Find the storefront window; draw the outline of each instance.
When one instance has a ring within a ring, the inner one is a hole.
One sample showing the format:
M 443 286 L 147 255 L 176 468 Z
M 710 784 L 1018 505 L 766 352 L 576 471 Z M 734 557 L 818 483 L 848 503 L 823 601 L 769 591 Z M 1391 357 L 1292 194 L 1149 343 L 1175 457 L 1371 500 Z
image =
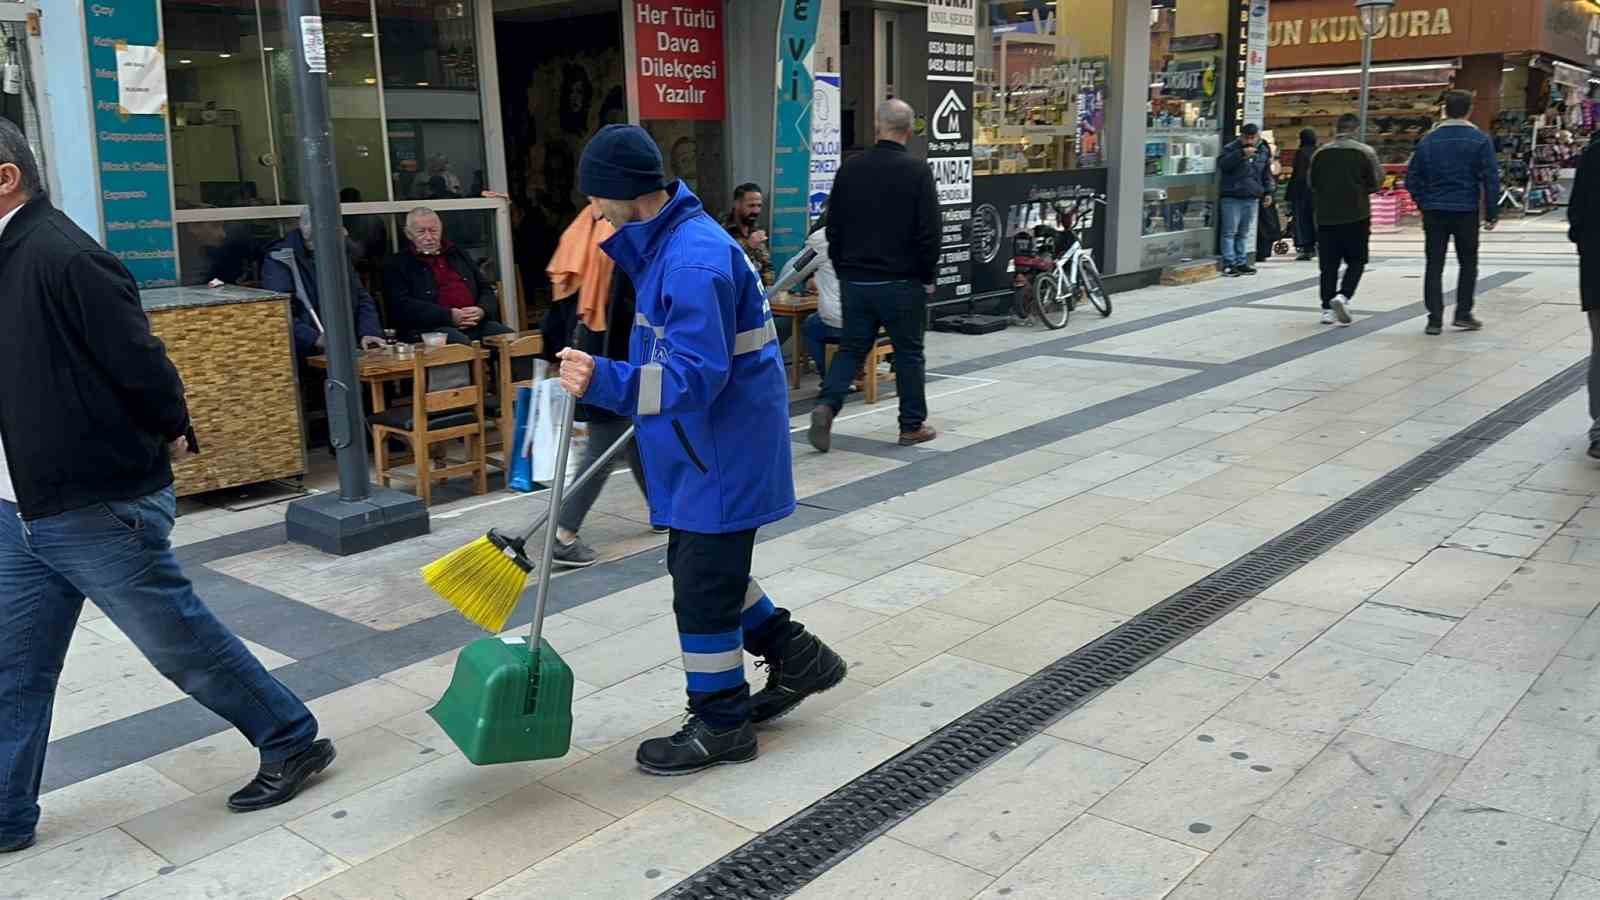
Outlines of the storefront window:
M 1213 254 L 1217 192 L 1216 159 L 1220 152 L 1225 84 L 1223 31 L 1227 24 L 1228 3 L 1217 0 L 1172 0 L 1153 9 L 1151 28 L 1151 66 L 1145 156 L 1142 265 L 1159 266 Z
M 378 0 L 377 7 L 390 163 L 396 200 L 477 197 L 487 184 L 474 24 L 475 6 L 471 0 L 421 7 L 409 0 Z
M 253 206 L 280 202 L 274 164 L 273 116 L 269 115 L 263 61 L 264 46 L 254 8 L 196 0 L 166 0 L 162 6 L 168 77 L 172 173 L 177 209 Z

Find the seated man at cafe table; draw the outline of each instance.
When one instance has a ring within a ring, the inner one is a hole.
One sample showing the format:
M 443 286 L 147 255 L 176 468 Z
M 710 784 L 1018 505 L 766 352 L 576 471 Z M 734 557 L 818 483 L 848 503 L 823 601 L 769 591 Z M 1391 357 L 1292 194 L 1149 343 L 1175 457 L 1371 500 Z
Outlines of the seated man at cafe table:
M 323 353 L 326 349 L 310 212 L 308 208 L 302 212 L 298 226 L 283 239 L 269 246 L 262 264 L 261 279 L 265 289 L 292 297 L 293 333 L 297 358 L 303 359 Z M 345 260 L 350 289 L 353 322 L 360 345 L 364 350 L 383 346 L 382 328 L 376 306 L 353 267 Z
M 409 244 L 404 252 L 391 256 L 385 263 L 384 287 L 392 326 L 408 341 L 425 332 L 442 332 L 450 343 L 465 344 L 513 331 L 500 321 L 500 305 L 492 284 L 485 278 L 470 255 L 446 239 L 442 221 L 435 211 L 422 206 L 407 213 L 404 232 Z

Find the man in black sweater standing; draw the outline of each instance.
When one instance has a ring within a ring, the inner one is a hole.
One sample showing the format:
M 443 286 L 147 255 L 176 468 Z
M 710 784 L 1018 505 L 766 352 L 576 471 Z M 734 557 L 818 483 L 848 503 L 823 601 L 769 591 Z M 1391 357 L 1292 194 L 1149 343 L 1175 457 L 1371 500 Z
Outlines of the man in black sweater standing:
M 179 375 L 150 329 L 135 282 L 123 265 L 50 204 L 31 150 L 19 129 L 0 117 L 0 273 L 8 327 L 0 330 L 0 724 L 0 854 L 32 846 L 40 813 L 38 799 L 58 679 L 86 595 L 125 633 L 160 672 L 203 705 L 231 723 L 260 751 L 262 765 L 256 778 L 226 801 L 238 813 L 285 803 L 335 759 L 332 742 L 317 739 L 318 723 L 312 714 L 197 597 L 168 541 L 176 517 L 171 459 L 198 451 Z
M 837 173 L 829 200 L 828 251 L 840 281 L 844 323 L 839 350 L 829 367 L 810 423 L 809 438 L 814 448 L 826 453 L 831 447 L 831 428 L 852 380 L 875 341 L 880 325 L 886 329 L 893 345 L 899 406 L 900 445 L 909 446 L 933 440 L 938 435 L 926 422 L 924 341 L 928 298 L 933 292 L 940 249 L 941 212 L 933 176 L 926 163 L 909 155 L 905 147 L 913 135 L 914 111 L 906 102 L 893 98 L 879 105 L 876 118 L 878 140 L 874 148 L 846 162 Z

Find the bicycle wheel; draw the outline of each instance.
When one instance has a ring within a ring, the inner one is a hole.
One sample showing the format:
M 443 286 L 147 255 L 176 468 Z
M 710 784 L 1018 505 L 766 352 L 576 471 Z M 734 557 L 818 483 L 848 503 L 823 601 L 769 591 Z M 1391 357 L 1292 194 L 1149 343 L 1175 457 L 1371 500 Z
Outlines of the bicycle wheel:
M 1067 325 L 1071 312 L 1067 299 L 1066 292 L 1062 290 L 1061 278 L 1054 272 L 1040 275 L 1035 283 L 1035 306 L 1040 318 L 1050 330 L 1059 330 Z
M 1103 317 L 1109 317 L 1112 312 L 1112 302 L 1104 286 L 1100 273 L 1092 258 L 1086 255 L 1081 264 L 1081 275 L 1084 290 L 1090 301 Z

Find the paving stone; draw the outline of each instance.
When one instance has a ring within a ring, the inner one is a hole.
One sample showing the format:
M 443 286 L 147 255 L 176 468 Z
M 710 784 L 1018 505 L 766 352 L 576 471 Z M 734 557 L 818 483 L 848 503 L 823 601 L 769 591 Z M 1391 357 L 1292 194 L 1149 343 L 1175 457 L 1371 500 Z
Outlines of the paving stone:
M 1287 660 L 1340 618 L 1334 613 L 1257 598 L 1246 603 L 1167 653 L 1166 658 L 1261 678 Z
M 1160 900 L 1206 858 L 1204 852 L 1092 815 L 1083 815 L 992 884 L 978 900 L 997 900 L 1001 898 L 1038 898 L 1042 900 L 1061 898 L 1102 898 L 1108 900 Z
M 480 900 L 508 900 L 544 896 L 590 900 L 619 900 L 652 898 L 748 840 L 755 835 L 719 818 L 668 797 L 610 825 L 476 896 Z
M 846 722 L 907 743 L 918 741 L 1022 680 L 1023 676 L 1013 671 L 946 654 L 938 657 L 836 708 L 830 715 Z
M 983 632 L 987 626 L 972 620 L 915 608 L 833 647 L 849 664 L 849 677 L 868 685 L 881 684 Z
M 858 580 L 804 567 L 796 567 L 760 579 L 761 586 L 774 601 L 781 606 L 793 610 L 804 608 L 817 601 L 858 584 Z
M 922 609 L 961 617 L 988 624 L 999 624 L 1087 580 L 1086 576 L 1021 562 L 979 578 L 924 604 Z
M 1026 674 L 1032 674 L 1108 632 L 1126 620 L 1124 616 L 1058 601 L 1047 601 L 960 644 L 950 652 L 959 656 Z
M 1438 549 L 1391 582 L 1371 598 L 1372 602 L 1409 609 L 1461 617 L 1472 611 L 1518 568 L 1523 561 L 1458 549 Z
M 1450 788 L 1451 797 L 1471 801 L 1581 831 L 1588 831 L 1600 818 L 1600 758 L 1593 736 L 1514 718 L 1503 722 Z
M 1591 832 L 1576 860 L 1570 864 L 1573 871 L 1594 879 L 1600 879 L 1600 834 Z
M 1144 762 L 1153 760 L 1252 685 L 1253 679 L 1160 657 L 1046 730 L 1047 734 Z
M 1175 456 L 1097 488 L 1096 493 L 1107 496 L 1120 497 L 1149 502 L 1171 495 L 1194 483 L 1227 470 L 1231 465 L 1216 460 L 1200 459 L 1180 455 Z
M 1466 758 L 1474 755 L 1534 680 L 1533 674 L 1504 670 L 1483 663 L 1428 654 L 1377 700 L 1350 730 Z
M 1381 471 L 1389 471 L 1409 462 L 1422 452 L 1423 448 L 1417 446 L 1372 439 L 1356 445 L 1332 459 L 1333 463 Z
M 1241 525 L 1277 532 L 1286 531 L 1327 508 L 1330 500 L 1322 497 L 1293 492 L 1285 485 L 1268 491 L 1217 516 L 1216 521 L 1234 525 Z
M 1337 500 L 1348 496 L 1382 476 L 1384 472 L 1333 462 L 1328 462 L 1315 467 L 1279 486 L 1278 490 L 1315 496 L 1331 500 Z
M 976 575 L 920 563 L 911 563 L 830 596 L 831 601 L 886 615 L 895 615 L 912 609 L 962 587 L 977 579 Z
M 791 896 L 799 900 L 829 900 L 840 897 L 855 896 L 886 900 L 926 900 L 931 897 L 972 897 L 991 882 L 989 876 L 889 837 L 879 837 Z
M 1561 886 L 1553 900 L 1600 900 L 1600 881 L 1570 872 L 1563 881 Z
M 1521 559 L 1526 559 L 1534 555 L 1543 543 L 1542 539 L 1476 528 L 1463 528 L 1455 532 L 1445 540 L 1442 546 Z
M 1491 511 L 1480 514 L 1469 521 L 1468 527 L 1491 531 L 1497 531 L 1534 538 L 1546 538 L 1556 534 L 1565 518 L 1558 521 L 1529 516 L 1515 515 Z M 1507 498 L 1517 497 L 1525 500 L 1529 497 L 1560 496 L 1531 491 L 1514 492 L 1506 495 Z M 1574 500 L 1579 498 L 1567 498 Z
M 1462 800 L 1444 798 L 1437 802 L 1361 896 L 1363 900 L 1504 900 L 1515 897 L 1541 897 L 1553 894 L 1584 838 L 1580 833 Z
M 951 860 L 994 875 L 1001 875 L 1141 768 L 1135 761 L 1047 736 L 1035 736 L 892 830 L 891 836 Z
M 1235 464 L 1231 469 L 1194 483 L 1185 488 L 1184 493 L 1213 498 L 1231 505 L 1235 505 L 1262 494 L 1291 478 L 1295 474 Z
M 1600 660 L 1591 655 L 1583 658 L 1558 656 L 1541 675 L 1511 714 L 1514 719 L 1536 722 L 1600 738 Z
M 1102 525 L 1057 544 L 1028 558 L 1029 563 L 1087 576 L 1094 576 L 1118 565 L 1163 542 L 1164 536 L 1138 532 L 1112 525 Z
M 1178 492 L 1156 499 L 1118 517 L 1111 521 L 1114 525 L 1143 533 L 1175 536 L 1215 517 L 1231 505 L 1227 502 L 1182 492 Z
M 1311 644 L 1225 707 L 1219 715 L 1230 720 L 1312 740 L 1328 741 L 1361 715 L 1364 710 L 1407 671 L 1407 665 L 1318 641 Z
M 152 810 L 163 808 L 192 796 L 191 792 L 160 774 L 146 762 L 120 768 L 45 794 L 40 797 L 41 814 L 34 847 L 0 856 L 0 870 L 120 823 L 137 818 Z
M 126 832 L 171 862 L 181 866 L 201 859 L 345 798 L 440 757 L 436 752 L 379 727 L 340 741 L 337 763 L 289 803 L 243 816 L 229 811 L 225 799 L 241 785 L 227 784 L 161 808 L 123 823 Z
M 669 663 L 679 658 L 681 653 L 675 619 L 670 615 L 657 618 L 645 624 L 619 632 L 584 647 L 569 651 L 562 647 L 562 656 L 571 667 L 576 678 L 599 688 L 610 687 L 655 667 Z
M 1012 486 L 996 489 L 990 498 L 1007 504 L 1037 510 L 1065 501 L 1088 492 L 1104 483 L 1098 479 L 1073 476 L 1067 467 L 1056 472 L 1034 478 Z
M 729 768 L 673 790 L 672 796 L 751 831 L 766 831 L 839 787 L 905 749 L 907 743 L 820 717 L 777 733 L 764 730 L 759 758 L 748 764 Z
M 1534 556 L 1532 561 L 1541 562 L 1550 562 L 1596 568 L 1600 568 L 1600 540 L 1581 539 L 1558 534 L 1548 540 Z
M 929 554 L 921 561 L 929 565 L 979 576 L 993 574 L 1061 541 L 1070 535 L 1080 533 L 1094 527 L 1094 522 L 1081 522 L 1064 531 L 1046 530 L 1027 524 L 1027 518 Z
M 84 838 L 16 860 L 0 870 L 0 900 L 80 900 L 87 897 L 106 897 L 155 877 L 167 862 L 118 829 L 109 828 Z
M 1381 855 L 1301 830 L 1290 829 L 1259 819 L 1251 819 L 1194 871 L 1169 897 L 1173 900 L 1233 900 L 1247 897 L 1256 900 L 1340 900 L 1355 898 L 1386 861 Z
M 1457 531 L 1462 523 L 1456 520 L 1402 511 L 1397 509 L 1386 514 L 1339 545 L 1338 551 L 1413 563 L 1419 562 L 1451 535 Z
M 1148 551 L 1150 555 L 1196 565 L 1220 568 L 1271 540 L 1276 535 L 1267 529 L 1226 523 L 1212 520 L 1170 539 Z
M 1198 727 L 1091 809 L 1092 814 L 1212 852 L 1324 747 L 1321 741 L 1309 741 L 1214 717 Z
M 1285 603 L 1343 613 L 1358 607 L 1408 568 L 1404 562 L 1337 550 L 1326 553 L 1299 569 L 1268 589 L 1263 596 Z
M 1446 634 L 1457 625 L 1458 620 L 1439 615 L 1367 603 L 1358 607 L 1326 632 L 1312 646 L 1327 645 L 1345 648 L 1386 659 L 1408 664 L 1417 662 Z
M 1016 521 L 1036 511 L 1036 507 L 1024 506 L 990 498 L 983 498 L 962 504 L 958 510 L 929 517 L 921 520 L 920 527 L 961 537 L 972 537 Z
M 675 715 L 681 714 L 687 700 L 684 672 L 671 666 L 661 666 L 574 702 L 572 745 L 576 748 L 592 753 L 629 739 Z
M 1513 569 L 1491 596 L 1494 605 L 1540 610 L 1581 617 L 1589 616 L 1600 603 L 1600 590 L 1596 589 L 1597 577 L 1591 568 L 1541 561 L 1530 561 Z
M 1538 674 L 1543 671 L 1579 630 L 1584 620 L 1571 616 L 1535 610 L 1496 606 L 1486 603 L 1470 613 L 1446 636 L 1433 647 L 1433 653 L 1443 656 L 1474 660 L 1509 670 Z
M 1432 751 L 1350 732 L 1340 735 L 1256 813 L 1259 817 L 1384 854 L 1392 853 L 1464 767 L 1465 760 Z
M 305 840 L 281 828 L 275 828 L 117 894 L 118 900 L 167 900 L 179 897 L 225 897 L 231 900 L 275 900 L 295 893 L 349 868 L 347 864 Z
M 1212 573 L 1212 569 L 1155 557 L 1140 555 L 1062 593 L 1058 599 L 1075 605 L 1110 611 L 1130 616 L 1137 614 Z

